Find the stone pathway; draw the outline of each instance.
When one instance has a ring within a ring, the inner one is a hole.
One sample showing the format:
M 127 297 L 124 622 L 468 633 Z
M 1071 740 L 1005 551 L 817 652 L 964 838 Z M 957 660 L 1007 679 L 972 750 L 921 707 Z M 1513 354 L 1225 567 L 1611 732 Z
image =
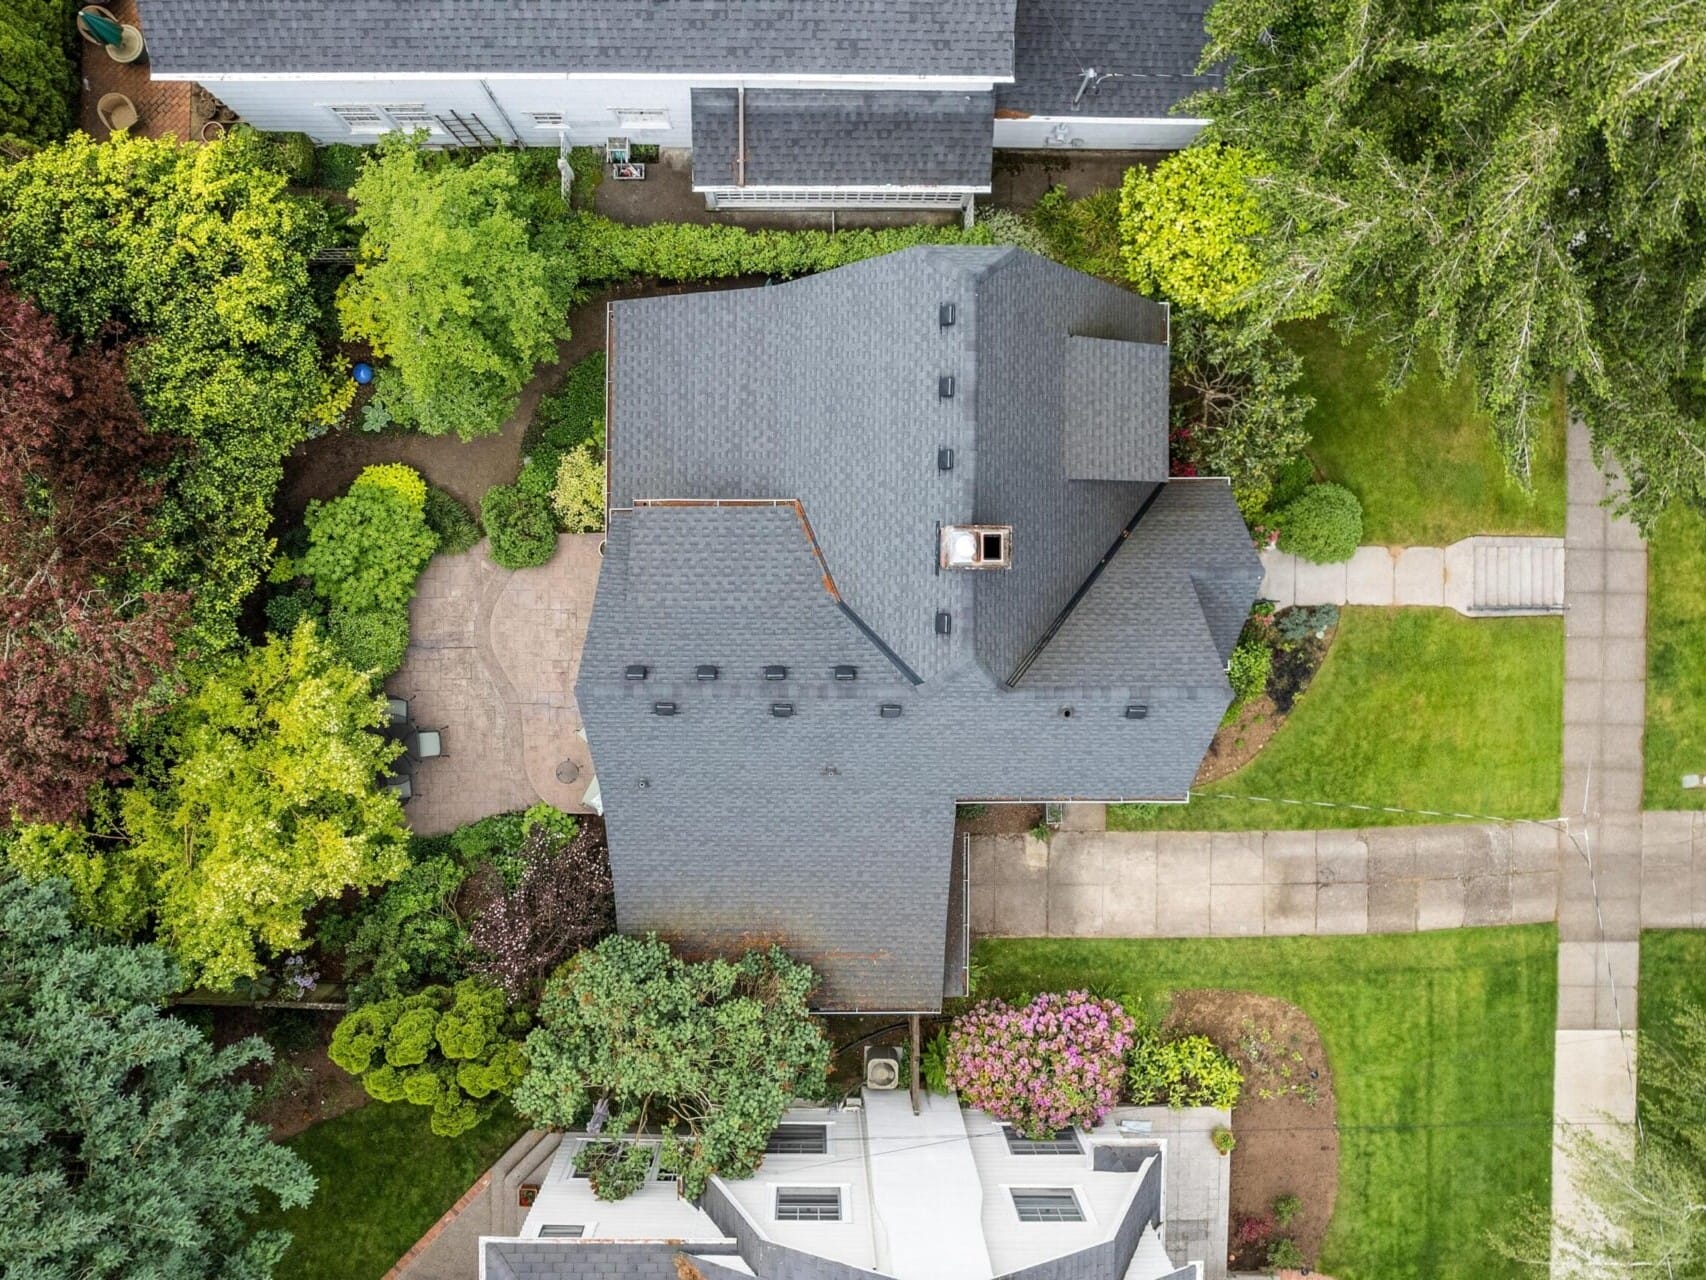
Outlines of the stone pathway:
M 411 828 L 421 834 L 439 834 L 488 815 L 527 807 L 542 800 L 570 812 L 589 812 L 583 796 L 594 772 L 572 691 L 598 576 L 600 534 L 561 535 L 556 555 L 545 566 L 516 572 L 501 569 L 489 560 L 484 542 L 463 555 L 434 557 L 422 577 L 411 610 L 411 641 L 403 668 L 387 683 L 390 693 L 410 699 L 413 720 L 425 728 L 443 727 L 445 755 L 416 767 L 417 796 L 404 809 Z
M 1316 604 L 1450 607 L 1470 617 L 1560 613 L 1565 608 L 1565 538 L 1470 537 L 1443 548 L 1360 546 L 1349 561 L 1322 566 L 1272 548 L 1261 553 L 1265 572 L 1260 594 L 1281 607 Z

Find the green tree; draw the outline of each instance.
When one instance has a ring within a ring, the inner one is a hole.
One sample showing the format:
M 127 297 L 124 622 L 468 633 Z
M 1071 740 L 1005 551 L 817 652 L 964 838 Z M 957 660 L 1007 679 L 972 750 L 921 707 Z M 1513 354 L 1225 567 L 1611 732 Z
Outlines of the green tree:
M 414 596 L 418 577 L 437 547 L 437 538 L 425 522 L 425 483 L 411 468 L 395 465 L 365 468 L 343 497 L 327 502 L 310 502 L 305 517 L 310 546 L 299 567 L 313 580 L 315 590 L 335 608 L 353 611 L 402 610 Z
M 349 402 L 354 383 L 332 379 L 314 334 L 319 316 L 307 264 L 328 233 L 324 207 L 288 195 L 271 147 L 243 128 L 213 145 L 121 136 L 99 144 L 80 134 L 0 168 L 0 260 L 9 264 L 11 282 L 56 317 L 69 338 L 89 344 L 116 321 L 138 338 L 129 367 L 142 412 L 153 432 L 187 442 L 164 476 L 165 492 L 150 535 L 139 543 L 133 589 L 189 592 L 194 626 L 181 650 L 208 653 L 238 644 L 237 616 L 270 560 L 271 501 L 282 474 L 282 460 L 314 424 L 330 425 Z
M 1392 341 L 1394 382 L 1402 382 L 1427 346 L 1436 348 L 1449 375 L 1467 363 L 1513 474 L 1529 478 L 1533 438 L 1561 375 L 1574 376 L 1570 396 L 1587 420 L 1596 448 L 1615 454 L 1628 480 L 1623 504 L 1644 525 L 1669 502 L 1706 498 L 1706 57 L 1701 58 L 1698 8 L 1656 0 L 1536 6 L 1521 0 L 1420 4 L 1407 0 L 1219 0 L 1211 12 L 1205 61 L 1227 66 L 1223 90 L 1194 99 L 1187 109 L 1213 117 L 1213 138 L 1260 152 L 1273 168 L 1256 182 L 1268 227 L 1252 305 L 1264 317 L 1334 312 Z
M 528 1037 L 529 1072 L 513 1097 L 518 1110 L 543 1125 L 570 1127 L 587 1119 L 596 1100 L 607 1098 L 613 1111 L 605 1132 L 613 1134 L 654 1126 L 663 1130 L 662 1167 L 676 1172 L 689 1199 L 699 1195 L 712 1174 L 747 1177 L 760 1163 L 767 1138 L 795 1096 L 819 1092 L 828 1069 L 829 1047 L 806 1002 L 817 981 L 812 970 L 775 949 L 697 963 L 682 960 L 658 939 L 613 936 L 570 960 L 548 984 L 539 1012 L 540 1026 Z
M 18 148 L 18 144 L 45 144 L 63 137 L 73 128 L 78 83 L 73 60 L 72 6 L 57 0 L 10 0 L 0 14 L 0 154 Z
M 1169 157 L 1151 169 L 1140 166 L 1127 170 L 1119 196 L 1121 250 L 1130 278 L 1141 292 L 1159 292 L 1176 303 L 1219 320 L 1235 312 L 1262 274 L 1253 242 L 1266 225 L 1252 182 L 1264 169 L 1260 157 L 1244 149 L 1208 144 L 1194 146 Z
M 369 1095 L 382 1102 L 404 1101 L 432 1108 L 431 1129 L 437 1136 L 454 1137 L 476 1126 L 525 1074 L 527 1058 L 520 1039 L 529 1022 L 525 1013 L 509 1010 L 501 990 L 479 979 L 464 979 L 451 988 L 434 986 L 415 994 L 381 1001 L 352 1010 L 336 1027 L 327 1053 L 333 1062 L 360 1079 Z
M 348 335 L 371 342 L 376 355 L 389 359 L 402 393 L 387 396 L 393 416 L 433 435 L 454 431 L 466 439 L 496 432 L 516 406 L 521 388 L 536 364 L 553 356 L 555 340 L 566 336 L 567 281 L 536 243 L 522 208 L 514 157 L 494 154 L 467 165 L 431 161 L 414 137 L 388 135 L 351 189 L 362 234 L 356 271 L 339 292 L 339 309 Z
M 247 1223 L 263 1189 L 288 1208 L 307 1204 L 314 1191 L 314 1177 L 297 1155 L 269 1141 L 264 1127 L 245 1118 L 255 1091 L 234 1077 L 244 1066 L 270 1060 L 270 1048 L 255 1038 L 215 1051 L 200 1032 L 161 1010 L 180 983 L 169 956 L 157 947 L 116 945 L 71 924 L 63 882 L 36 885 L 0 878 L 0 1081 L 0 1256 L 5 1274 L 51 1280 L 194 1280 L 198 1277 L 267 1280 L 290 1240 L 284 1232 L 250 1232 Z
M 109 927 L 132 929 L 151 920 L 159 940 L 176 954 L 191 982 L 222 989 L 262 971 L 265 956 L 302 948 L 304 913 L 323 898 L 396 879 L 408 863 L 400 804 L 375 783 L 400 749 L 373 732 L 383 721 L 386 707 L 365 678 L 341 663 L 310 621 L 286 637 L 207 665 L 183 699 L 163 716 L 148 736 L 137 783 L 117 797 L 120 831 L 50 829 L 29 841 L 33 875 L 63 874 L 78 887 L 84 915 Z

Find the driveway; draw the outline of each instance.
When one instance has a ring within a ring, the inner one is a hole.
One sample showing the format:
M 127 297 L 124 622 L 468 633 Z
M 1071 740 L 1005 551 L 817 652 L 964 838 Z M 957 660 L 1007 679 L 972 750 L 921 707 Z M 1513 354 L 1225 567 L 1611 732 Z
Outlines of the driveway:
M 599 572 L 601 534 L 560 535 L 557 552 L 545 566 L 519 571 L 503 570 L 489 560 L 484 541 L 466 554 L 434 557 L 421 579 L 411 610 L 411 641 L 403 667 L 388 683 L 389 693 L 408 698 L 417 725 L 443 729 L 445 755 L 416 768 L 416 796 L 404 810 L 411 828 L 419 834 L 439 834 L 492 814 L 520 809 L 544 801 L 568 812 L 590 812 L 583 798 L 593 773 L 573 689 Z

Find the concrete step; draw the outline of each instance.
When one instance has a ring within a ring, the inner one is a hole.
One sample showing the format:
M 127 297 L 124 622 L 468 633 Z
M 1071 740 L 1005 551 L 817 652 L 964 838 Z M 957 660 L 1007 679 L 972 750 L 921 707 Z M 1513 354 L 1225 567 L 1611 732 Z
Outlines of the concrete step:
M 1475 537 L 1458 546 L 1467 551 L 1471 578 L 1465 612 L 1471 616 L 1550 614 L 1563 612 L 1563 575 L 1564 551 L 1562 539 Z

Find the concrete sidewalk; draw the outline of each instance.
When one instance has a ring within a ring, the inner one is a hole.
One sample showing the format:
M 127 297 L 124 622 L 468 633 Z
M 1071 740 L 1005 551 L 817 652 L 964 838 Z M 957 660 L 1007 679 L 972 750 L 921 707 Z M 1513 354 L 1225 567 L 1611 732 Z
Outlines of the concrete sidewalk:
M 1320 565 L 1271 548 L 1262 552 L 1265 576 L 1259 593 L 1280 607 L 1325 604 L 1345 605 L 1447 607 L 1472 617 L 1562 613 L 1565 587 L 1565 539 L 1479 536 L 1460 540 L 1447 548 L 1360 546 L 1348 562 Z

